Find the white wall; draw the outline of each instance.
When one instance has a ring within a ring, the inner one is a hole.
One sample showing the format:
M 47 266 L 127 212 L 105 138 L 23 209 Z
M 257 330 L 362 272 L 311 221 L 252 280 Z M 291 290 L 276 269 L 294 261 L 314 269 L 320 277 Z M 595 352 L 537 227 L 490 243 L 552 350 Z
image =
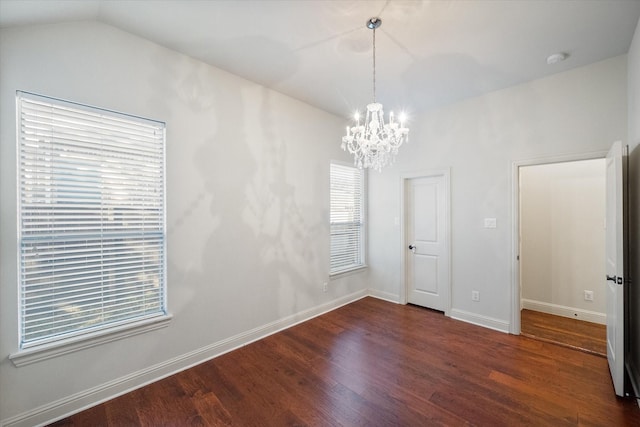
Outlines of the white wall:
M 328 293 L 322 293 L 322 283 L 328 280 L 329 252 L 328 189 L 330 159 L 350 161 L 339 147 L 345 120 L 104 24 L 86 22 L 2 30 L 0 37 L 0 201 L 0 391 L 0 424 L 33 425 L 75 410 L 197 362 L 276 329 L 364 295 L 367 287 L 360 273 L 330 283 Z M 15 91 L 20 89 L 167 122 L 167 204 L 168 300 L 173 322 L 166 328 L 18 368 L 6 357 L 18 350 L 17 324 L 16 171 Z
M 370 173 L 369 236 L 370 263 L 369 280 L 376 293 L 398 298 L 400 293 L 401 273 L 400 257 L 401 249 L 400 226 L 394 223 L 400 215 L 400 176 L 401 172 L 451 168 L 452 238 L 452 316 L 503 330 L 509 330 L 511 314 L 512 260 L 512 162 L 545 157 L 607 150 L 613 141 L 626 139 L 627 125 L 626 80 L 626 55 L 604 61 L 465 101 L 411 118 L 410 143 L 401 149 L 395 166 L 380 173 Z M 483 218 L 497 218 L 497 229 L 483 229 Z M 480 290 L 480 302 L 473 302 L 470 295 L 473 289 Z
M 520 267 L 522 307 L 594 322 L 606 323 L 606 295 L 602 280 L 605 275 L 605 187 L 605 159 L 588 160 L 527 166 L 520 167 Z M 593 291 L 593 301 L 584 301 L 584 290 Z
M 632 381 L 635 386 L 635 394 L 640 395 L 640 260 L 640 19 L 628 54 L 628 143 L 630 147 L 629 164 L 630 218 L 629 230 L 630 246 L 629 262 L 632 284 L 629 288 L 630 292 L 628 296 L 630 310 L 629 329 L 631 358 L 627 361 L 630 365 L 632 372 Z

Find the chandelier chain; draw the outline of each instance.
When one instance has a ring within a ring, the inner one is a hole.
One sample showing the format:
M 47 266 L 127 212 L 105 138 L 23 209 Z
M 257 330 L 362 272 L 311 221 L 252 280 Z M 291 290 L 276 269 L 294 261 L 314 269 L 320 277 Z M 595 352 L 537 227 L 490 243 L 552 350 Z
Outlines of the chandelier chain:
M 376 36 L 376 30 L 377 29 L 373 28 L 373 101 L 375 104 L 376 100 Z

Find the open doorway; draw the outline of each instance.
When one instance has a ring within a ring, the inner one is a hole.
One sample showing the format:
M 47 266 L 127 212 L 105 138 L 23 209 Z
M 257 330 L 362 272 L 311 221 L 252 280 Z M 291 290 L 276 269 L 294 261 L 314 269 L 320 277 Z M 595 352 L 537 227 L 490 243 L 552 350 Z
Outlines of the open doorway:
M 520 314 L 521 334 L 539 339 L 606 356 L 606 296 L 602 281 L 604 276 L 606 172 L 605 159 L 595 159 L 520 166 L 518 172 L 519 200 L 519 252 Z

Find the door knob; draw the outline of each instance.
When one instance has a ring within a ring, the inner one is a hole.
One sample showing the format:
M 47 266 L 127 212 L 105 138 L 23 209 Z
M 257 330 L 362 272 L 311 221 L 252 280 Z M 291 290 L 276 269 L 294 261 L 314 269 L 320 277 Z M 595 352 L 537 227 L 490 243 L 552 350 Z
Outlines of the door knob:
M 611 277 L 613 276 L 606 275 L 607 282 L 608 281 L 612 281 L 616 284 L 621 285 L 623 285 L 624 281 L 624 278 L 620 276 L 621 277 L 615 276 Z
M 407 247 L 411 250 L 414 250 L 416 247 L 414 245 L 410 245 Z

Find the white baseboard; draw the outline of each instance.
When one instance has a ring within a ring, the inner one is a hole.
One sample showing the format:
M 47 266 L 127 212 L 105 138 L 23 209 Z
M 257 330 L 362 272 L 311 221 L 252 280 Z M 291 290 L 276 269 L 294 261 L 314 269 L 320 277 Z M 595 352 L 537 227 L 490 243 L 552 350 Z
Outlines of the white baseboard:
M 204 362 L 290 327 L 318 316 L 365 297 L 369 295 L 368 290 L 362 290 L 313 308 L 295 314 L 182 355 L 98 386 L 50 403 L 10 418 L 0 421 L 0 426 L 9 427 L 23 427 L 42 426 L 89 408 Z
M 451 317 L 454 319 L 459 320 L 505 333 L 509 333 L 510 327 L 509 322 L 503 320 L 481 315 L 457 309 L 451 309 Z
M 368 292 L 369 292 L 369 296 L 379 299 L 394 303 L 399 304 L 399 299 L 400 299 L 399 295 L 386 292 L 374 289 L 369 289 Z
M 560 316 L 570 318 L 606 325 L 606 314 L 602 313 L 555 304 L 527 299 L 521 299 L 521 309 L 528 309 L 532 310 Z

